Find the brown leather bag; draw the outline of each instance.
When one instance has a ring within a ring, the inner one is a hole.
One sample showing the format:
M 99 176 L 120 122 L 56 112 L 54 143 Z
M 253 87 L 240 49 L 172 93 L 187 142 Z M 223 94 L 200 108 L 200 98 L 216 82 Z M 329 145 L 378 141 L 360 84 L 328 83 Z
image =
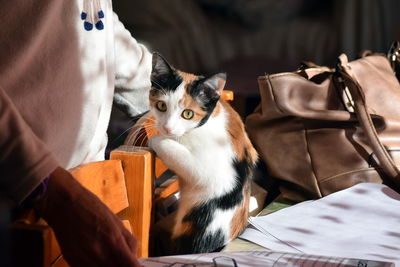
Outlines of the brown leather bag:
M 361 182 L 384 182 L 396 189 L 400 188 L 400 172 L 396 165 L 400 165 L 400 85 L 386 57 L 381 55 L 373 54 L 348 63 L 344 54 L 339 57 L 338 66 L 334 69 L 324 67 L 307 65 L 295 72 L 266 75 L 258 78 L 261 103 L 246 120 L 246 128 L 250 137 L 264 162 L 271 176 L 279 180 L 282 197 L 287 200 L 297 202 L 309 199 L 316 199 Z

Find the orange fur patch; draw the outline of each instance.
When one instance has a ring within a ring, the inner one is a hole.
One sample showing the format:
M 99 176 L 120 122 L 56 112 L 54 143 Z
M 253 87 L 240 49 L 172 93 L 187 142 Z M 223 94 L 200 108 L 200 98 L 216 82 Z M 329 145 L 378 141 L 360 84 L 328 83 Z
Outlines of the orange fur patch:
M 176 238 L 182 235 L 187 234 L 191 234 L 193 230 L 192 223 L 190 222 L 177 222 L 177 224 L 174 229 L 174 232 L 172 238 Z
M 188 84 L 197 79 L 199 76 L 192 74 L 180 71 L 177 71 L 179 75 L 183 78 L 183 81 L 187 84 Z
M 240 117 L 236 111 L 227 103 L 222 100 L 220 102 L 228 114 L 228 131 L 231 137 L 232 142 L 234 150 L 237 154 L 238 160 L 243 160 L 245 156 L 250 157 L 250 162 L 255 164 L 258 158 L 258 154 L 247 135 L 245 131 L 244 125 Z M 245 155 L 245 151 L 247 151 L 249 155 Z
M 194 116 L 191 120 L 193 121 L 200 122 L 202 118 L 206 115 L 206 112 L 203 110 L 201 108 L 198 104 L 191 96 L 187 94 L 187 90 L 186 90 L 184 95 L 179 104 L 186 109 L 189 109 L 193 111 L 194 112 Z
M 230 239 L 232 239 L 236 237 L 243 231 L 247 224 L 248 215 L 249 211 L 249 204 L 250 196 L 249 183 L 247 183 L 244 187 L 243 191 L 244 197 L 244 201 L 242 206 L 238 207 L 238 208 L 235 213 L 231 222 Z

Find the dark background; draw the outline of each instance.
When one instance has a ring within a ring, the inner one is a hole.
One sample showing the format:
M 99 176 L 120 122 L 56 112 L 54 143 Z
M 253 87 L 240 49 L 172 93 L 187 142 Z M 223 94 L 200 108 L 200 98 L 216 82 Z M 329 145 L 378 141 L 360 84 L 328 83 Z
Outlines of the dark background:
M 400 0 L 213 0 L 113 0 L 114 9 L 125 26 L 139 42 L 144 44 L 152 51 L 158 51 L 174 66 L 183 71 L 206 75 L 218 72 L 227 72 L 227 88 L 235 92 L 235 99 L 232 104 L 244 120 L 254 109 L 260 101 L 258 92 L 257 77 L 265 74 L 297 70 L 302 61 L 312 61 L 320 65 L 334 66 L 338 55 L 344 52 L 350 59 L 355 59 L 362 50 L 367 49 L 377 52 L 386 53 L 392 41 L 400 39 Z M 130 127 L 133 122 L 124 120 L 121 115 L 114 111 L 109 130 L 109 149 L 115 148 L 122 143 L 126 134 L 120 134 Z
M 138 41 L 145 44 L 152 51 L 158 51 L 178 69 L 199 74 L 209 74 L 221 71 L 227 72 L 228 76 L 227 88 L 235 92 L 236 99 L 234 105 L 242 116 L 248 115 L 257 103 L 258 88 L 256 81 L 257 76 L 264 74 L 295 70 L 303 60 L 312 61 L 321 65 L 333 65 L 337 56 L 344 51 L 353 60 L 364 48 L 377 52 L 386 52 L 393 40 L 400 40 L 400 0 L 224 0 L 114 0 L 114 9 L 126 27 Z

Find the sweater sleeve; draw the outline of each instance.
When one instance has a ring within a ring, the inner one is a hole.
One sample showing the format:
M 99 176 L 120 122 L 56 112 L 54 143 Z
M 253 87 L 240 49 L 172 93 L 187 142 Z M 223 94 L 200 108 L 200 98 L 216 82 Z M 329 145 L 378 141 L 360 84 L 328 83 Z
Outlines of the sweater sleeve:
M 37 137 L 26 123 L 5 91 L 0 86 L 0 181 L 0 193 L 2 199 L 10 200 L 15 204 L 20 204 L 40 183 L 47 176 L 58 166 L 58 162 L 48 150 L 42 141 Z
M 125 28 L 119 20 L 117 15 L 114 12 L 114 28 L 115 50 L 115 68 L 116 76 L 115 83 L 114 104 L 131 117 L 143 113 L 149 109 L 149 102 L 148 98 L 149 90 L 151 85 L 150 78 L 152 63 L 152 55 L 145 46 L 138 43 Z

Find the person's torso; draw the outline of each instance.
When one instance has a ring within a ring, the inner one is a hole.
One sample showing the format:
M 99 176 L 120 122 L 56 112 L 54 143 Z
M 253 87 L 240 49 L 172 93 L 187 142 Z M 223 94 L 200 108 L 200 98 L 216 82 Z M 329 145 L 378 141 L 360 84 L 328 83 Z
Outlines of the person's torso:
M 90 161 L 101 160 L 104 156 L 104 151 L 106 144 L 106 131 L 110 114 L 114 84 L 114 60 L 113 17 L 111 0 L 100 0 L 104 18 L 101 18 L 104 28 L 99 30 L 95 26 L 89 31 L 85 29 L 81 14 L 85 0 L 71 1 L 63 0 L 47 1 L 2 1 L 0 13 L 2 24 L 0 31 L 0 84 L 14 102 L 25 120 L 32 128 L 36 135 L 44 141 L 55 155 L 63 167 L 68 168 Z

